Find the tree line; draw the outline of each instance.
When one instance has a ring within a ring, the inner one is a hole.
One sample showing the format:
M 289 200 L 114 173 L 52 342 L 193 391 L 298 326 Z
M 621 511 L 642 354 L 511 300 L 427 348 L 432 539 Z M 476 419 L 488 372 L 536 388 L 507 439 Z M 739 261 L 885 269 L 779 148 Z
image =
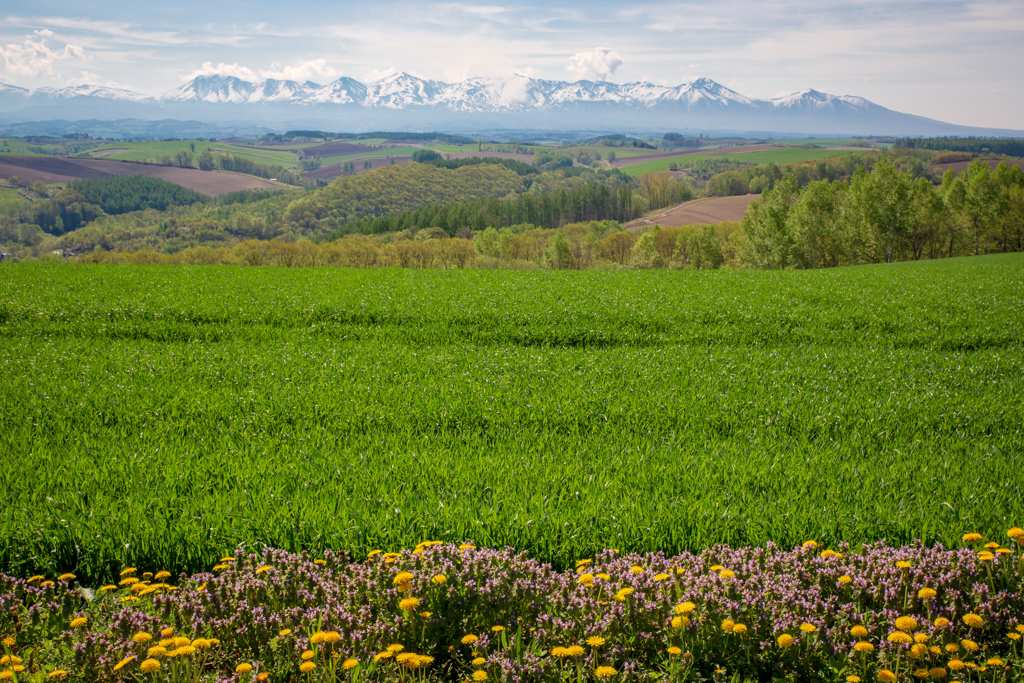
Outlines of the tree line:
M 740 261 L 753 268 L 815 268 L 1024 250 L 1024 173 L 1019 166 L 1002 162 L 994 169 L 980 159 L 973 162 L 959 175 L 949 169 L 938 187 L 928 179 L 899 170 L 885 157 L 870 170 L 859 168 L 850 181 L 815 180 L 801 188 L 794 175 L 783 177 L 749 207 L 741 223 L 746 241 Z

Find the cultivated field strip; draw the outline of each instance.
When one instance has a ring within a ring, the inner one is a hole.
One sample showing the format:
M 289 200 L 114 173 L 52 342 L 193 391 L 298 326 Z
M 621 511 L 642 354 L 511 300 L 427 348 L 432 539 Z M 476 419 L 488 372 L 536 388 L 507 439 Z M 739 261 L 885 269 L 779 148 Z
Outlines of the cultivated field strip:
M 99 577 L 124 564 L 196 571 L 232 547 L 268 545 L 291 550 L 398 548 L 429 538 L 516 547 L 561 565 L 605 547 L 676 552 L 713 545 L 850 541 L 957 542 L 965 527 L 995 534 L 1024 518 L 1019 468 L 1024 440 L 1024 257 L 1015 255 L 807 272 L 554 272 L 248 269 L 184 267 L 20 266 L 0 268 L 0 447 L 6 465 L 1 469 L 0 568 L 18 573 L 75 568 L 80 577 Z

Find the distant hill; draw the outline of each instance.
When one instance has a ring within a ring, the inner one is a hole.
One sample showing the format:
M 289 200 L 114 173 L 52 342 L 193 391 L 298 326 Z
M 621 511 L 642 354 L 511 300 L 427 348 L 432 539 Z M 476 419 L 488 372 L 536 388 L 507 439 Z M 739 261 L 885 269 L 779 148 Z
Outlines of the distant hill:
M 912 136 L 1023 135 L 1024 131 L 965 127 L 893 111 L 860 97 L 831 95 L 811 89 L 768 100 L 748 97 L 704 77 L 673 87 L 641 82 L 622 84 L 584 80 L 571 82 L 537 79 L 519 75 L 508 78 L 473 78 L 454 83 L 423 79 L 401 72 L 367 84 L 345 77 L 328 84 L 271 79 L 255 83 L 228 76 L 199 76 L 171 91 L 155 96 L 99 86 L 27 89 L 0 84 L 0 130 L 15 132 L 19 124 L 36 121 L 97 119 L 101 121 L 127 118 L 156 121 L 178 119 L 198 121 L 247 128 L 318 128 L 327 130 L 470 131 L 504 128 L 544 130 L 658 130 L 693 134 L 794 135 L 875 135 Z

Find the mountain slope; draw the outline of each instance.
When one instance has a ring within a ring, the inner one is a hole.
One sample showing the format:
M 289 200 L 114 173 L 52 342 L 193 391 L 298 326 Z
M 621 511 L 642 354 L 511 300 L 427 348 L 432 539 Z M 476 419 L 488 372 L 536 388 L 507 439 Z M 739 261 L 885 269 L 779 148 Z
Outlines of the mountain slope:
M 210 122 L 232 122 L 275 127 L 314 127 L 332 130 L 400 129 L 411 130 L 480 130 L 486 128 L 519 128 L 589 130 L 649 130 L 754 134 L 931 135 L 1012 135 L 1020 132 L 964 127 L 892 111 L 860 97 L 831 95 L 811 89 L 768 100 L 752 99 L 705 77 L 673 87 L 641 82 L 618 84 L 602 81 L 551 81 L 518 75 L 507 78 L 473 78 L 454 83 L 423 79 L 408 73 L 396 73 L 366 84 L 346 76 L 328 84 L 272 79 L 254 83 L 230 76 L 198 76 L 179 87 L 154 97 L 103 86 L 26 89 L 0 84 L 0 116 L 7 123 L 60 118 L 135 119 L 193 119 Z

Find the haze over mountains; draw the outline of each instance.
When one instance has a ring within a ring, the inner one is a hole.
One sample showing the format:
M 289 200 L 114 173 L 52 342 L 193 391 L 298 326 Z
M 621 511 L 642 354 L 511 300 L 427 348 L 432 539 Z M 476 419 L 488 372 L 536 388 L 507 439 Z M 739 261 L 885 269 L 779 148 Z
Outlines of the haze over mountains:
M 768 100 L 747 97 L 705 77 L 673 87 L 641 82 L 623 84 L 584 80 L 573 82 L 536 79 L 519 75 L 508 78 L 473 78 L 454 83 L 423 79 L 400 72 L 366 84 L 345 76 L 327 84 L 272 79 L 254 83 L 230 76 L 198 76 L 178 88 L 155 96 L 95 85 L 30 90 L 0 83 L 0 125 L 51 120 L 142 120 L 193 119 L 214 123 L 242 123 L 276 129 L 313 128 L 359 132 L 369 130 L 424 130 L 473 131 L 502 128 L 549 130 L 621 130 L 754 135 L 1014 135 L 1020 131 L 966 127 L 893 111 L 859 97 L 830 95 L 811 89 Z

